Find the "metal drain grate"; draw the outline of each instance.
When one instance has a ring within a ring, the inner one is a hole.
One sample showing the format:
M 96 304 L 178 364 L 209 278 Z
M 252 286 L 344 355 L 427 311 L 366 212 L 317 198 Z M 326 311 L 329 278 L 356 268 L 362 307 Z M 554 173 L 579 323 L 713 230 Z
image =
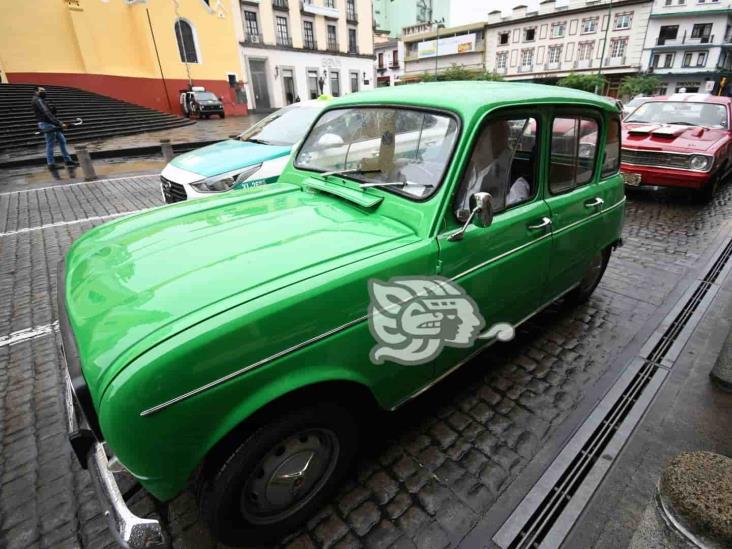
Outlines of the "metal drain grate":
M 662 362 L 672 356 L 671 349 L 686 342 L 682 332 L 688 337 L 704 309 L 699 306 L 714 295 L 708 295 L 732 256 L 732 240 L 729 240 L 695 288 L 686 293 L 686 299 L 669 314 L 670 322 L 663 322 L 656 335 L 657 340 L 648 353 L 642 353 L 641 357 L 630 364 L 626 372 L 611 389 L 553 462 L 542 477 L 492 539 L 501 547 L 507 549 L 532 549 L 558 546 L 563 540 L 639 420 L 668 373 L 668 367 Z

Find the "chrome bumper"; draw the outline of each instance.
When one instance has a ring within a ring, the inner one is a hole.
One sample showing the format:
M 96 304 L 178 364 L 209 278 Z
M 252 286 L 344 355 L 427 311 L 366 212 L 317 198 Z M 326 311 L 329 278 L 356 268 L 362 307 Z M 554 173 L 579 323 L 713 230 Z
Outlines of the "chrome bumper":
M 91 475 L 95 489 L 112 533 L 119 544 L 123 547 L 131 549 L 150 549 L 164 546 L 164 539 L 161 526 L 158 520 L 141 518 L 133 514 L 127 506 L 117 484 L 113 474 L 109 469 L 109 464 L 103 444 L 95 440 L 91 444 L 85 458 L 85 464 Z M 68 426 L 70 438 L 78 437 L 82 433 L 89 432 L 84 417 L 77 414 L 71 381 L 67 376 L 66 385 L 66 405 L 68 416 Z

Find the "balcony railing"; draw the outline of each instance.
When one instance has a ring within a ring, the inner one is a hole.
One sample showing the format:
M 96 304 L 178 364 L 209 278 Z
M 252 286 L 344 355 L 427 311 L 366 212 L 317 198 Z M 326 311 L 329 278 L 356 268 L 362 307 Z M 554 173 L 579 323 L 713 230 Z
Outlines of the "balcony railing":
M 289 10 L 289 5 L 288 0 L 272 0 L 272 5 L 274 9 L 287 10 Z
M 355 9 L 352 7 L 348 7 L 346 10 L 346 16 L 347 22 L 352 23 L 357 23 L 358 21 L 357 15 Z
M 616 57 L 609 57 L 604 59 L 604 65 L 609 67 L 614 66 L 622 66 L 626 64 L 626 60 L 625 56 L 620 56 Z
M 545 70 L 559 70 L 561 67 L 561 62 L 547 62 L 545 65 Z
M 330 51 L 339 51 L 339 46 L 337 41 L 332 40 L 328 40 L 327 45 L 327 50 Z
M 317 44 L 316 40 L 312 39 L 309 40 L 307 39 L 303 41 L 303 49 L 310 50 L 317 50 Z
M 244 39 L 244 43 L 247 44 L 262 44 L 263 42 L 263 38 L 261 34 L 252 34 L 246 33 Z
M 533 65 L 519 65 L 518 68 L 518 72 L 521 73 L 525 73 L 532 72 L 533 68 Z
M 495 68 L 495 73 L 498 74 L 506 74 L 507 72 L 507 68 L 505 67 L 499 67 Z
M 397 61 L 392 61 L 389 65 L 390 68 L 393 69 L 397 69 L 400 67 L 400 63 Z
M 331 1 L 331 3 L 325 2 L 323 6 L 314 4 L 312 0 L 301 0 L 300 6 L 301 12 L 314 15 L 320 15 L 331 18 L 339 18 L 339 11 Z
M 698 37 L 687 37 L 686 32 L 682 38 L 676 38 L 672 39 L 660 37 L 656 38 L 656 46 L 665 46 L 670 47 L 686 45 L 686 44 L 695 45 L 711 44 L 714 43 L 715 35 L 710 35 Z
M 292 47 L 292 40 L 290 36 L 285 36 L 277 35 L 276 38 L 276 44 L 280 46 L 291 47 Z
M 358 54 L 359 52 L 358 46 L 353 44 L 349 44 L 348 51 L 348 53 L 353 54 Z
M 582 60 L 579 60 L 574 62 L 574 68 L 579 69 L 584 69 L 591 68 L 592 66 L 592 60 L 590 59 L 586 59 Z

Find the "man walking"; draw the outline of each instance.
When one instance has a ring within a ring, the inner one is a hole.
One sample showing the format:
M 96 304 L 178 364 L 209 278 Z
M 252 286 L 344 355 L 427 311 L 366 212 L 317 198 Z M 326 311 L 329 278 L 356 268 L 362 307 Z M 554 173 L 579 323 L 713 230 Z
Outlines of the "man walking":
M 55 164 L 54 155 L 54 151 L 55 143 L 58 142 L 60 150 L 66 166 L 71 167 L 79 166 L 73 160 L 69 154 L 66 147 L 66 140 L 62 130 L 67 126 L 56 118 L 55 113 L 55 108 L 49 105 L 46 99 L 46 90 L 42 87 L 37 87 L 33 99 L 32 104 L 35 116 L 40 130 L 44 135 L 46 146 L 46 157 L 49 170 L 54 171 L 61 167 Z

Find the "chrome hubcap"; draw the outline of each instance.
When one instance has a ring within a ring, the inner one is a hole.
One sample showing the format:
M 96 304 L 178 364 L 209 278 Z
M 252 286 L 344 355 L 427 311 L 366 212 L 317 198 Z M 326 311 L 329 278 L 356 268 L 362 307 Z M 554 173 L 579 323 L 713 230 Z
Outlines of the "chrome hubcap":
M 339 451 L 338 439 L 334 433 L 327 429 L 307 429 L 286 438 L 267 452 L 244 484 L 240 505 L 243 516 L 249 521 L 255 524 L 265 524 L 281 520 L 301 509 L 320 489 L 330 477 L 337 462 Z

